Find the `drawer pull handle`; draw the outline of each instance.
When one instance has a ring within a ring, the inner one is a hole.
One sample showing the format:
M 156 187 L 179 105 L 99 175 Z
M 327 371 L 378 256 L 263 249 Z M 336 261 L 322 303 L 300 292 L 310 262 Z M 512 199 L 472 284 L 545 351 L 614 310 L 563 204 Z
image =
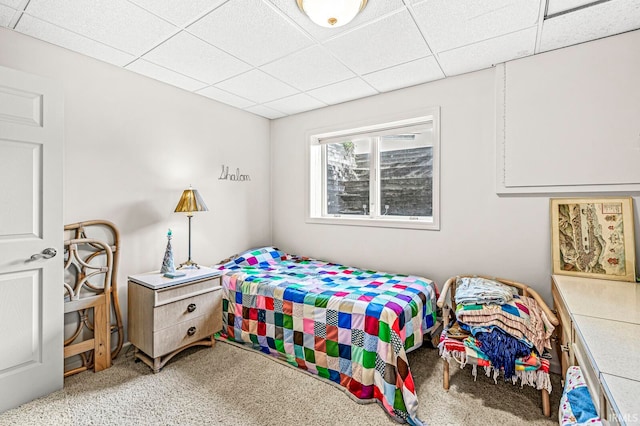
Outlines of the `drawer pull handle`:
M 192 303 L 188 305 L 187 310 L 189 312 L 194 312 L 196 309 L 196 304 Z
M 187 333 L 189 336 L 193 336 L 194 335 L 196 331 L 196 327 L 194 326 L 193 326 L 188 329 Z

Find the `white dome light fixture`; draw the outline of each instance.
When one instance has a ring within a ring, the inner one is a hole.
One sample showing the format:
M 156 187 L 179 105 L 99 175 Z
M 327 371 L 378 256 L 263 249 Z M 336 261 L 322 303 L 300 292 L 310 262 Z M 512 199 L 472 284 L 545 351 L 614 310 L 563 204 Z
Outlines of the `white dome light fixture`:
M 367 3 L 367 0 L 296 0 L 299 8 L 308 15 L 311 20 L 318 25 L 328 28 L 336 28 L 348 24 L 359 12 L 363 10 Z

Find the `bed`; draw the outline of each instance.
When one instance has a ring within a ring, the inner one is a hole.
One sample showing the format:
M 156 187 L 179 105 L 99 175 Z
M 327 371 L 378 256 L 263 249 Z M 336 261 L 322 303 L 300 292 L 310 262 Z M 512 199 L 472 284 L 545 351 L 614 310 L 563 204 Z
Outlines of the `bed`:
M 377 401 L 394 420 L 415 424 L 423 424 L 417 417 L 417 396 L 406 353 L 418 347 L 438 329 L 436 310 L 438 289 L 430 279 L 354 268 L 310 258 L 291 255 L 272 247 L 264 247 L 242 253 L 217 266 L 223 273 L 223 338 L 233 342 L 246 344 L 341 386 L 360 402 Z

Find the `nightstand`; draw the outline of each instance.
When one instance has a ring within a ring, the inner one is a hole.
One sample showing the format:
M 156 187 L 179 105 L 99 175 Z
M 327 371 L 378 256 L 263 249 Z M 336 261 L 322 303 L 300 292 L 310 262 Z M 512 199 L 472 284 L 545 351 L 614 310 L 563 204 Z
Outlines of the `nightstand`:
M 149 365 L 156 374 L 176 354 L 189 347 L 200 345 L 212 347 L 215 345 L 214 334 L 222 329 L 222 310 L 221 271 L 200 266 L 200 269 L 184 269 L 185 276 L 174 278 L 167 278 L 157 272 L 128 276 L 128 329 L 129 341 L 135 346 L 135 357 Z

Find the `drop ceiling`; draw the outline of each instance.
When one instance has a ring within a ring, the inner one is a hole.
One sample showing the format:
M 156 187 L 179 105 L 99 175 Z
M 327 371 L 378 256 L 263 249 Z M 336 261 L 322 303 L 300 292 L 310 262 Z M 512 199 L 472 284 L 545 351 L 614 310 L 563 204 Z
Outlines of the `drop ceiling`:
M 640 28 L 640 0 L 369 0 L 364 10 L 350 24 L 329 30 L 315 25 L 298 8 L 294 0 L 0 0 L 0 25 L 28 35 L 270 119 L 276 118 L 490 67 L 495 64 Z

